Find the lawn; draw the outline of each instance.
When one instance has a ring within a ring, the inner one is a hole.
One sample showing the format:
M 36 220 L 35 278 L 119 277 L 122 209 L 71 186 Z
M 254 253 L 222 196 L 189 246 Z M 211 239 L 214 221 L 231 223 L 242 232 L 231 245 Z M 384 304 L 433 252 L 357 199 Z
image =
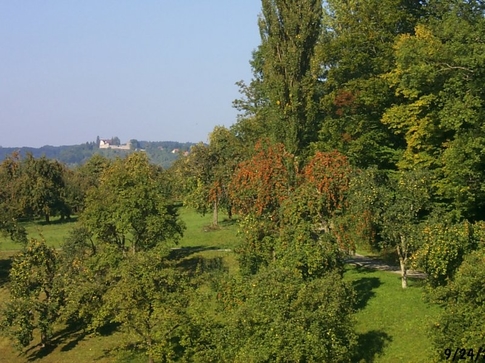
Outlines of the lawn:
M 77 217 L 72 217 L 70 221 L 62 221 L 57 218 L 53 218 L 49 224 L 46 224 L 44 220 L 37 220 L 21 223 L 26 229 L 29 238 L 44 239 L 49 246 L 60 247 L 70 231 L 77 223 Z M 20 246 L 12 241 L 7 237 L 0 234 L 0 252 L 20 250 Z
M 371 271 L 348 265 L 345 275 L 345 279 L 352 282 L 357 294 L 356 330 L 359 335 L 359 344 L 357 362 L 393 363 L 402 362 L 410 362 L 417 363 L 430 361 L 429 357 L 432 353 L 431 341 L 427 333 L 428 328 L 433 322 L 439 311 L 438 306 L 426 304 L 424 300 L 423 280 L 409 279 L 409 288 L 402 289 L 399 275 L 394 273 L 379 271 Z
M 389 362 L 427 362 L 432 351 L 431 342 L 427 335 L 427 328 L 439 311 L 438 307 L 427 305 L 423 299 L 422 281 L 411 280 L 408 290 L 402 290 L 398 275 L 386 272 L 364 270 L 348 265 L 344 278 L 352 283 L 358 295 L 356 318 L 356 330 L 359 335 L 358 353 L 351 361 L 380 363 Z M 86 336 L 79 332 L 64 332 L 60 326 L 56 336 L 56 344 L 50 351 L 42 351 L 36 346 L 31 346 L 28 351 L 20 355 L 6 338 L 0 337 L 0 363 L 38 361 L 42 363 L 67 362 L 120 362 L 145 361 L 144 357 L 126 355 L 122 357 L 110 351 L 120 340 L 120 334 L 105 331 L 104 335 Z M 190 209 L 180 208 L 180 215 L 188 227 L 175 252 L 188 263 L 201 263 L 220 258 L 231 273 L 237 270 L 237 260 L 233 251 L 238 244 L 237 225 L 234 221 L 225 220 L 222 214 L 219 228 L 210 228 L 211 215 L 201 216 Z M 48 226 L 40 222 L 30 223 L 26 225 L 30 237 L 37 237 L 42 234 L 49 245 L 59 246 L 75 222 L 61 223 L 55 221 Z M 8 300 L 8 291 L 5 284 L 7 279 L 10 257 L 17 246 L 2 239 L 0 243 L 0 305 Z

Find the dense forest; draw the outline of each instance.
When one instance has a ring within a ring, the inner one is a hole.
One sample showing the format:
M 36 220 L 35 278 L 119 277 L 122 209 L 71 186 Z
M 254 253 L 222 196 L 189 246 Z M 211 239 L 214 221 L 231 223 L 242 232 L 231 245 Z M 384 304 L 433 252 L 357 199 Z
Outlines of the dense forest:
M 10 274 L 10 301 L 3 309 L 2 331 L 22 348 L 31 344 L 34 331 L 40 331 L 42 344 L 48 345 L 56 323 L 63 322 L 94 332 L 114 323 L 131 337 L 133 345 L 147 354 L 149 362 L 352 362 L 357 341 L 353 325 L 355 291 L 343 278 L 345 257 L 361 248 L 393 252 L 400 266 L 402 289 L 408 286 L 407 272 L 411 267 L 427 273 L 427 300 L 442 307 L 442 314 L 429 332 L 436 347 L 435 361 L 444 359 L 444 348 L 481 348 L 485 329 L 480 323 L 485 316 L 485 183 L 485 88 L 485 4 L 481 1 L 439 0 L 329 1 L 303 0 L 263 0 L 259 24 L 261 42 L 250 61 L 254 78 L 248 83 L 238 82 L 242 97 L 233 103 L 241 114 L 231 128 L 216 126 L 209 136 L 209 143 L 190 146 L 190 153 L 165 169 L 152 163 L 146 153 L 138 152 L 112 159 L 96 154 L 74 169 L 45 156 L 11 154 L 0 164 L 0 229 L 24 247 L 14 259 Z M 211 214 L 216 229 L 222 212 L 239 224 L 240 244 L 237 249 L 238 273 L 229 274 L 220 263 L 185 270 L 171 259 L 172 249 L 185 231 L 177 212 L 180 204 Z M 57 216 L 67 219 L 75 213 L 80 220 L 60 251 L 47 246 L 45 241 L 29 239 L 21 224 L 24 220 Z

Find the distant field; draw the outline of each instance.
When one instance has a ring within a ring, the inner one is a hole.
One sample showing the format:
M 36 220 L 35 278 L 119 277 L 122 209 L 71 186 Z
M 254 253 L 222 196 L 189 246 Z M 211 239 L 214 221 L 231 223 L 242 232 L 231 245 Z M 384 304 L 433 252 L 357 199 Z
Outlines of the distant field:
M 427 362 L 432 351 L 431 342 L 427 335 L 427 328 L 439 311 L 438 307 L 427 305 L 423 300 L 423 282 L 412 280 L 407 290 L 402 290 L 398 275 L 386 272 L 364 270 L 349 266 L 345 274 L 345 279 L 352 282 L 358 294 L 357 312 L 355 316 L 357 333 L 359 334 L 359 349 L 352 362 L 394 363 L 399 362 Z M 56 339 L 57 344 L 48 354 L 40 353 L 38 347 L 33 346 L 25 353 L 20 356 L 7 339 L 0 337 L 0 362 L 19 363 L 34 360 L 43 363 L 68 362 L 74 363 L 95 362 L 103 363 L 112 362 L 146 362 L 146 357 L 142 355 L 129 355 L 119 356 L 110 351 L 120 341 L 120 335 L 116 333 L 97 336 L 83 336 L 80 332 L 73 334 L 64 334 L 60 331 Z M 221 219 L 220 229 L 209 228 L 212 215 L 201 216 L 191 210 L 180 208 L 180 215 L 187 225 L 187 229 L 176 253 L 180 253 L 189 262 L 199 262 L 214 258 L 221 257 L 231 273 L 237 270 L 237 261 L 232 250 L 238 245 L 237 224 Z M 54 223 L 47 226 L 40 223 L 30 223 L 27 227 L 31 236 L 42 233 L 49 245 L 58 246 L 76 222 L 62 224 Z M 9 257 L 15 252 L 5 252 L 18 247 L 2 239 L 0 243 L 0 305 L 8 300 L 8 291 L 5 286 L 9 265 Z
M 38 220 L 31 222 L 26 222 L 22 224 L 26 228 L 29 238 L 44 239 L 49 246 L 58 247 L 63 243 L 69 232 L 77 223 L 77 218 L 73 217 L 71 221 L 61 222 L 59 219 L 53 218 L 50 224 L 46 224 L 43 220 Z M 0 251 L 13 251 L 22 248 L 17 244 L 13 243 L 9 238 L 0 234 Z

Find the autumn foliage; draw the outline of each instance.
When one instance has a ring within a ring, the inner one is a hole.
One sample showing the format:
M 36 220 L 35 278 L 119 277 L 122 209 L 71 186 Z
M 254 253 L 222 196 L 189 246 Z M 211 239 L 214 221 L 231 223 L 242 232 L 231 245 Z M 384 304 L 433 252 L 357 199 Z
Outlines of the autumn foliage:
M 241 163 L 237 169 L 230 186 L 233 207 L 236 213 L 244 215 L 251 214 L 258 216 L 268 214 L 273 216 L 275 212 L 286 198 L 288 198 L 292 189 L 290 173 L 290 169 L 294 161 L 294 156 L 286 151 L 282 144 L 267 145 L 266 141 L 259 141 L 255 148 L 255 153 L 252 158 Z
M 249 271 L 256 271 L 259 264 L 266 264 L 279 259 L 286 261 L 286 253 L 302 257 L 293 259 L 298 266 L 306 266 L 304 270 L 310 269 L 310 263 L 305 256 L 321 256 L 335 252 L 333 248 L 323 247 L 328 243 L 320 243 L 321 235 L 326 234 L 325 240 L 332 245 L 337 231 L 334 227 L 333 219 L 345 205 L 345 194 L 348 189 L 351 168 L 346 157 L 338 152 L 317 152 L 302 169 L 298 170 L 296 157 L 286 151 L 282 144 L 270 144 L 264 141 L 258 143 L 254 154 L 250 159 L 241 163 L 237 169 L 230 186 L 232 200 L 234 209 L 241 217 L 241 231 L 245 237 L 240 249 L 240 263 L 244 269 L 246 262 Z M 329 256 L 330 261 L 334 258 Z
M 333 216 L 336 210 L 344 208 L 345 193 L 348 189 L 349 185 L 351 169 L 347 157 L 336 151 L 331 152 L 317 152 L 307 165 L 303 168 L 302 172 L 303 184 L 313 196 L 314 202 L 310 204 L 315 206 L 314 211 L 322 216 Z

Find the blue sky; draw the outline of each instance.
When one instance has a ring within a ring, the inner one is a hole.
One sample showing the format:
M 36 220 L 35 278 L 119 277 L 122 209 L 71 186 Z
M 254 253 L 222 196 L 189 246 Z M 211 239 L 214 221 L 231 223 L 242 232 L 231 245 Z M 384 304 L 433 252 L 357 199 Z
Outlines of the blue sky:
M 0 146 L 7 147 L 80 144 L 101 137 L 118 136 L 123 143 L 131 139 L 154 141 L 206 141 L 208 133 L 217 125 L 230 125 L 236 121 L 237 111 L 232 108 L 232 100 L 240 96 L 235 82 L 242 79 L 248 81 L 251 77 L 250 61 L 252 52 L 260 42 L 257 20 L 261 5 L 259 0 L 106 0 L 100 1 L 38 0 L 0 1 Z

